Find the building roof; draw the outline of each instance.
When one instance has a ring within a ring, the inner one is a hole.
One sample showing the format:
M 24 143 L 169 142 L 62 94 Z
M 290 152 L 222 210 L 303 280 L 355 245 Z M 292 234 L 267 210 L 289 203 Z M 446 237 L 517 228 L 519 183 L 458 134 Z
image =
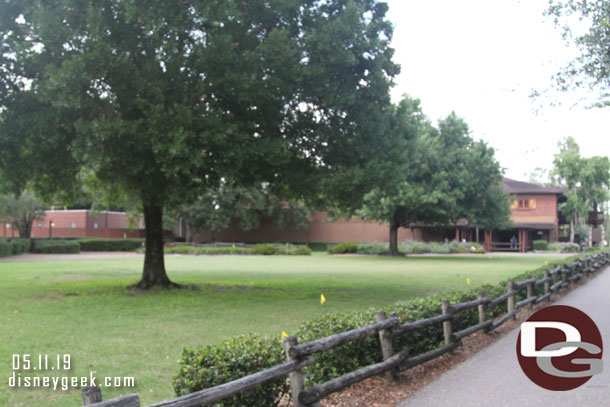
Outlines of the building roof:
M 503 187 L 504 191 L 510 194 L 556 194 L 554 195 L 564 194 L 564 189 L 557 187 L 546 187 L 531 183 L 514 180 L 507 178 L 503 178 Z

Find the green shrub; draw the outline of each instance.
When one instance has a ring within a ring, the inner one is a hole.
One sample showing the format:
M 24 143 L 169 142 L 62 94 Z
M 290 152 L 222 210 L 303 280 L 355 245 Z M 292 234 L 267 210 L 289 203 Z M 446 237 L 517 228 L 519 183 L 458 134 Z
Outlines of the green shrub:
M 469 242 L 471 243 L 467 243 L 469 250 L 470 253 L 480 254 L 484 254 L 485 253 L 485 249 L 484 246 L 478 243 L 474 242 Z
M 449 243 L 449 247 L 450 253 L 455 254 L 468 253 L 469 251 L 469 244 L 467 243 L 460 243 L 454 240 L 455 241 L 453 241 Z
M 17 239 L 13 238 L 8 240 L 5 242 L 0 239 L 0 257 L 7 257 L 17 255 L 24 253 L 28 253 L 30 251 L 31 243 L 31 239 Z
M 112 239 L 90 238 L 86 238 L 80 239 L 73 240 L 79 244 L 81 251 L 86 252 L 131 252 L 143 246 L 144 244 L 144 239 Z
M 327 251 L 328 247 L 328 243 L 324 242 L 308 242 L 307 245 L 313 252 L 323 252 Z
M 184 349 L 179 363 L 180 367 L 178 375 L 173 379 L 173 387 L 176 395 L 180 396 L 235 380 L 277 365 L 283 363 L 285 359 L 281 345 L 280 338 L 271 338 L 267 336 L 247 335 L 226 340 L 218 345 L 209 345 L 200 350 Z M 289 386 L 286 378 L 279 378 L 238 394 L 230 398 L 214 404 L 215 406 L 230 407 L 240 407 L 244 406 L 259 407 L 277 406 L 281 397 L 288 392 Z
M 6 241 L 8 249 L 7 256 L 17 255 L 30 252 L 32 241 L 31 239 L 14 238 L 10 238 Z
M 358 243 L 354 242 L 342 242 L 334 246 L 329 247 L 326 251 L 330 254 L 340 254 L 353 253 L 357 253 L 358 249 Z
M 312 253 L 312 249 L 307 246 L 293 246 L 287 254 L 294 255 L 311 255 Z
M 547 241 L 545 240 L 535 240 L 531 243 L 533 244 L 533 249 L 536 250 L 545 251 L 549 249 L 549 245 Z
M 415 241 L 411 241 L 409 240 L 405 242 L 404 249 L 404 253 L 409 254 L 419 254 L 430 253 L 430 249 L 429 245 L 424 242 Z
M 197 254 L 193 251 L 197 248 L 189 245 L 188 245 L 174 245 L 170 246 L 165 246 L 164 249 L 164 253 L 167 254 Z
M 548 250 L 554 252 L 560 252 L 561 250 L 561 246 L 557 243 L 553 242 L 548 244 Z
M 32 246 L 31 251 L 34 253 L 51 253 L 55 254 L 60 253 L 80 253 L 80 245 L 77 241 L 59 240 L 52 239 L 50 240 L 37 240 L 32 241 Z
M 548 246 L 548 250 L 555 251 L 557 251 L 565 253 L 575 253 L 580 252 L 580 247 L 579 245 L 575 243 L 563 242 L 557 242 L 555 243 L 550 243 Z
M 252 247 L 252 251 L 254 254 L 261 255 L 272 255 L 276 254 L 278 250 L 276 246 L 266 243 L 262 243 L 264 244 L 257 244 Z
M 389 245 L 377 242 L 372 243 L 358 243 L 357 252 L 362 254 L 373 255 L 384 255 L 389 253 Z
M 428 243 L 429 252 L 431 253 L 442 254 L 450 254 L 450 248 L 448 244 L 446 244 L 435 242 L 432 242 Z

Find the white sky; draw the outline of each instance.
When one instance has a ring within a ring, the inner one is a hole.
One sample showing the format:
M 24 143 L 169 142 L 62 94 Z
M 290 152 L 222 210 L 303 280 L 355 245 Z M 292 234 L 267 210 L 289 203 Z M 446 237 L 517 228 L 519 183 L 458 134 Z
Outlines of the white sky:
M 389 18 L 395 25 L 393 43 L 396 61 L 402 68 L 393 91 L 393 99 L 397 102 L 404 93 L 421 99 L 423 110 L 434 122 L 454 111 L 468 122 L 474 139 L 483 139 L 496 149 L 496 156 L 510 178 L 527 181 L 527 173 L 537 167 L 551 168 L 558 141 L 568 136 L 573 136 L 580 146 L 582 156 L 607 155 L 610 151 L 610 109 L 586 109 L 587 102 L 579 102 L 583 95 L 557 93 L 549 99 L 533 100 L 529 98 L 532 89 L 543 90 L 552 88 L 551 76 L 577 53 L 568 47 L 550 18 L 542 16 L 549 0 L 386 0 L 390 7 Z M 552 108 L 548 102 L 552 99 L 561 105 Z

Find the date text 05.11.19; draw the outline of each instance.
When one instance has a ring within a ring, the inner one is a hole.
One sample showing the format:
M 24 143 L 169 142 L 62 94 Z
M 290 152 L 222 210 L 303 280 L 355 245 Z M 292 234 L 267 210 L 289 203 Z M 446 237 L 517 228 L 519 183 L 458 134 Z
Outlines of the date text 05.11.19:
M 12 354 L 12 369 L 15 370 L 26 370 L 24 371 L 37 370 L 43 371 L 50 370 L 64 370 L 66 371 L 71 369 L 71 356 L 68 354 L 54 354 L 50 355 L 46 354 Z

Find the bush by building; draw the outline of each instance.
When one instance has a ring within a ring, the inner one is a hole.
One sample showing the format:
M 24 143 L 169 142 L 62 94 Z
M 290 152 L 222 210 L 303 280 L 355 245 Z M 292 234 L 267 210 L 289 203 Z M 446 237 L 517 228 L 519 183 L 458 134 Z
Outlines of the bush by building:
M 80 253 L 80 244 L 75 241 L 55 239 L 50 239 L 46 240 L 40 239 L 35 239 L 32 241 L 31 252 L 34 253 L 47 253 L 51 254 L 68 253 Z
M 328 247 L 327 252 L 330 254 L 338 254 L 357 253 L 358 249 L 358 243 L 354 242 L 342 242 L 330 247 Z
M 535 240 L 532 242 L 533 248 L 534 250 L 541 251 L 545 251 L 549 249 L 549 245 L 547 241 L 545 240 Z
M 80 251 L 102 251 L 106 252 L 117 251 L 134 251 L 144 245 L 144 239 L 133 238 L 127 239 L 114 239 L 92 238 L 83 238 L 79 239 L 73 240 L 80 244 Z
M 31 243 L 31 239 L 18 239 L 12 238 L 4 242 L 0 240 L 0 257 L 7 257 L 24 253 L 28 253 L 30 251 Z

